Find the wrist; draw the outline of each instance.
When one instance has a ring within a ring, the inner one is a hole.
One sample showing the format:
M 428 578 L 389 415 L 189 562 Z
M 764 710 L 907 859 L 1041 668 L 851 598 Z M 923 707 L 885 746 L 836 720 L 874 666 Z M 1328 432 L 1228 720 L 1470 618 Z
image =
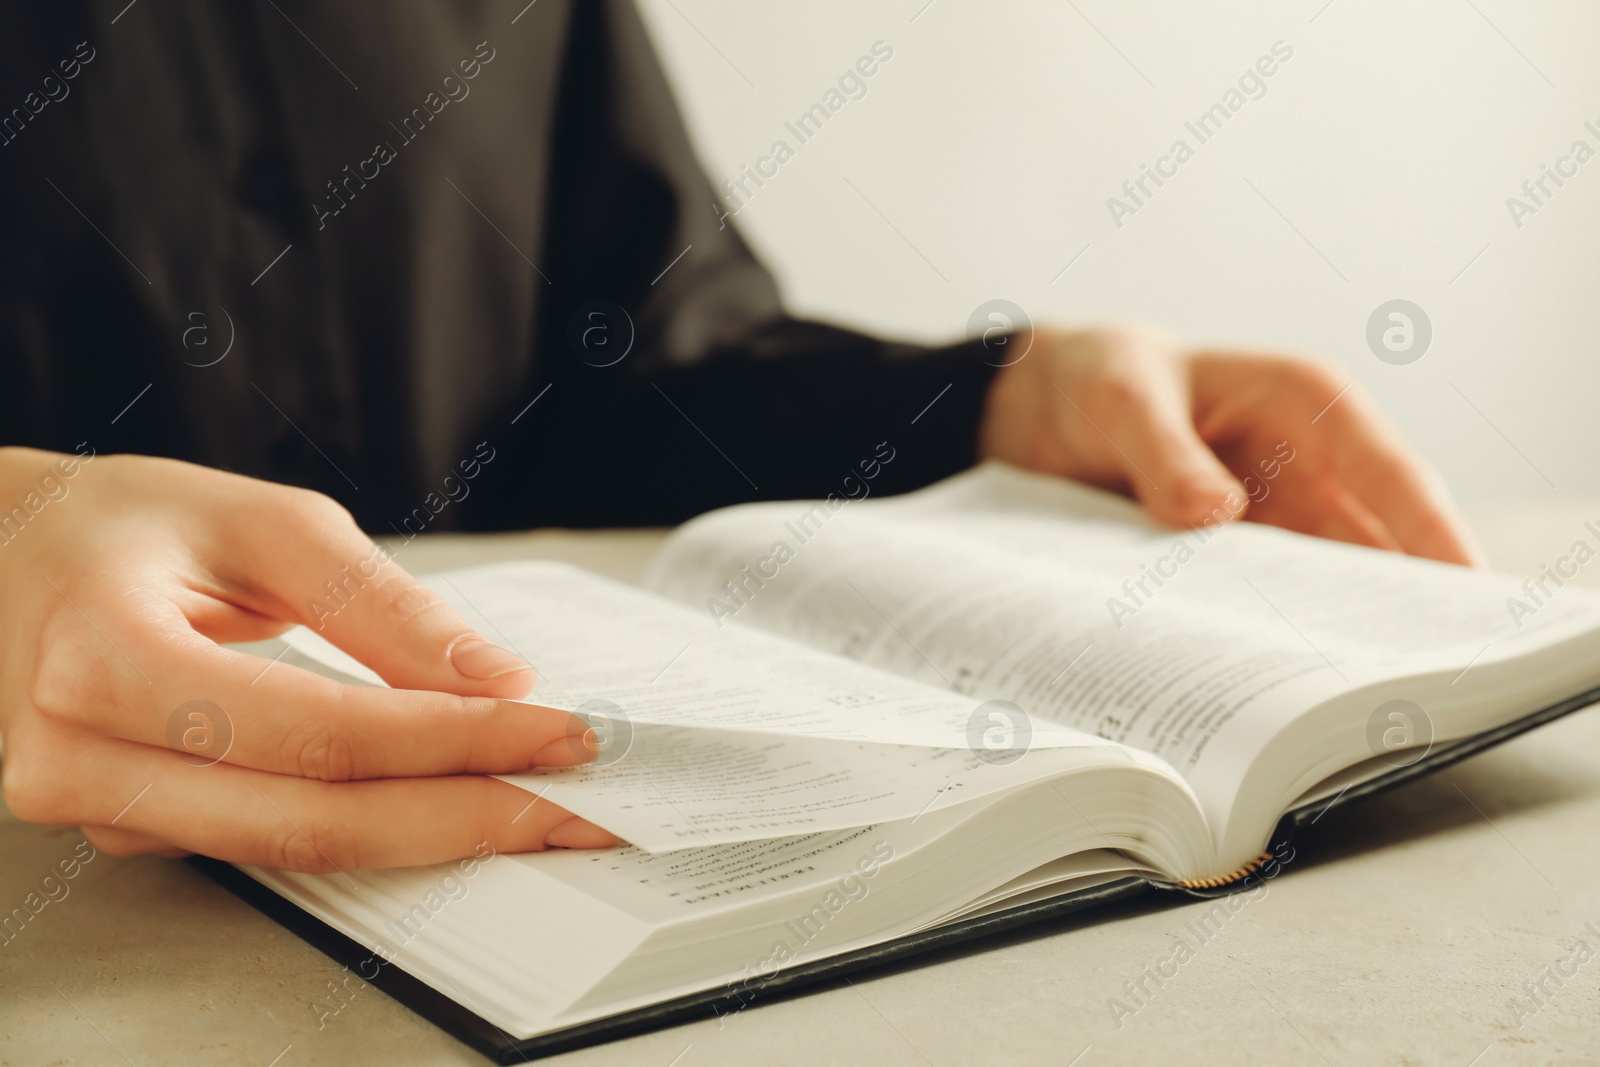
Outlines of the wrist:
M 998 368 L 985 396 L 979 428 L 977 453 L 980 460 L 996 459 L 1024 467 L 1036 467 L 1037 452 L 1049 408 L 1049 398 L 1043 394 L 1050 390 L 1049 375 L 1045 372 L 1044 341 L 1046 335 L 1039 331 L 1022 330 L 1010 335 L 1006 349 L 1017 353 L 1010 362 Z

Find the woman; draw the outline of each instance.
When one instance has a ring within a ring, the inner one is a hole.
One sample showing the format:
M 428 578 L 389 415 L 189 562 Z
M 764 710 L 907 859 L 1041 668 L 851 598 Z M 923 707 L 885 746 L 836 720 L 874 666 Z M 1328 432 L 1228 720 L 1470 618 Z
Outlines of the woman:
M 1474 552 L 1436 481 L 1340 377 L 1305 360 L 1192 349 L 1147 329 L 1019 329 L 937 350 L 899 344 L 784 315 L 773 282 L 729 224 L 695 158 L 638 16 L 625 1 L 428 5 L 400 25 L 386 8 L 303 4 L 113 3 L 12 12 L 0 50 L 0 216 L 0 404 L 7 447 L 0 451 L 0 723 L 5 801 L 23 820 L 80 824 L 94 845 L 112 853 L 195 851 L 238 862 L 314 870 L 429 863 L 467 855 L 485 840 L 498 851 L 613 845 L 611 834 L 485 775 L 589 759 L 594 738 L 568 713 L 505 701 L 532 688 L 532 668 L 479 636 L 360 532 L 667 523 L 740 499 L 823 495 L 853 459 L 893 435 L 892 489 L 913 489 L 988 456 L 1129 492 L 1174 526 L 1243 514 L 1313 533 L 1470 564 Z M 305 621 L 380 672 L 394 690 L 356 689 L 222 649 Z M 237 732 L 223 762 L 197 773 L 170 734 L 198 699 L 223 705 Z M 1284 440 L 1296 449 L 1293 473 L 1252 506 L 1239 479 Z M 327 582 L 351 592 L 340 611 L 311 615 Z

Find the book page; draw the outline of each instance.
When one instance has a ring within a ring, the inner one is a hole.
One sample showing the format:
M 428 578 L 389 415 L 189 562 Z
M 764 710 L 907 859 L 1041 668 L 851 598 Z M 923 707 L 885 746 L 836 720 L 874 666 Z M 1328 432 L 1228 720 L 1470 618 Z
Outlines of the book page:
M 674 534 L 649 570 L 647 586 L 698 608 L 725 627 L 752 625 L 981 700 L 1013 700 L 1033 719 L 1067 725 L 1159 756 L 1189 780 L 1220 835 L 1243 775 L 1268 741 L 1298 714 L 1333 697 L 1401 674 L 1487 664 L 1598 624 L 1595 600 L 1574 590 L 1517 628 L 1505 609 L 1514 580 L 1300 536 L 1249 523 L 1184 532 L 1156 527 L 1129 501 L 1054 479 L 991 464 L 909 496 L 879 501 L 747 505 L 703 516 Z
M 594 763 L 569 769 L 500 776 L 653 852 L 842 829 L 901 820 L 1086 768 L 1140 764 L 1142 773 L 1171 774 L 1106 740 L 1056 723 L 1023 730 L 1027 750 L 1003 748 L 1011 724 L 965 694 L 952 693 L 743 627 L 719 628 L 696 612 L 638 590 L 557 563 L 504 564 L 428 577 L 431 584 L 487 636 L 516 651 L 540 670 L 540 682 L 529 699 L 588 715 L 603 735 L 603 752 Z M 377 678 L 303 628 L 284 638 L 308 657 L 349 674 Z
M 891 745 L 801 737 L 781 738 L 688 727 L 638 726 L 631 751 L 614 762 L 499 777 L 541 796 L 653 853 L 905 820 L 990 795 L 1107 764 L 1132 768 L 1134 760 L 1112 745 L 1038 749 L 1015 762 L 999 764 L 967 749 Z
M 558 850 L 509 858 L 539 875 L 576 889 L 587 899 L 598 901 L 643 922 L 660 925 L 757 904 L 777 895 L 837 881 L 850 875 L 864 858 L 878 865 L 934 842 L 960 821 L 960 815 L 947 810 L 917 820 L 709 847 L 685 849 L 665 854 L 649 852 L 635 846 L 603 851 Z

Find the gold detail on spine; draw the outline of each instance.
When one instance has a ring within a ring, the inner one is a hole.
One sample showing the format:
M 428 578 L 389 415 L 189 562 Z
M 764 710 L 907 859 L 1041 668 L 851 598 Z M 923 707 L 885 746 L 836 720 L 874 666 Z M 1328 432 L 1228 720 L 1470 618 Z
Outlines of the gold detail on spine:
M 1271 852 L 1263 852 L 1257 857 L 1230 874 L 1220 877 L 1184 880 L 1178 880 L 1176 884 L 1186 889 L 1214 889 L 1240 881 L 1260 871 L 1266 864 L 1275 861 Z

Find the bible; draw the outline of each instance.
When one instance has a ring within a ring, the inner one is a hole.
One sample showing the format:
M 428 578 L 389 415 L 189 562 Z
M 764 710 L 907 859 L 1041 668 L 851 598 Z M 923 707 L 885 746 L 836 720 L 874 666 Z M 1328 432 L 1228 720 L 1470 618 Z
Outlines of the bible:
M 817 501 L 746 504 L 709 513 L 675 530 L 652 560 L 641 589 L 547 561 L 494 564 L 424 578 L 469 619 L 534 664 L 541 678 L 528 700 L 578 711 L 604 739 L 594 764 L 504 778 L 607 829 L 628 843 L 613 850 L 477 856 L 435 867 L 312 875 L 191 861 L 347 966 L 346 983 L 376 984 L 492 1058 L 511 1063 L 678 1021 L 734 1014 L 799 985 L 1138 893 L 1227 894 L 1261 885 L 1292 859 L 1294 830 L 1339 803 L 1413 777 L 1600 699 L 1600 596 L 1550 580 L 1538 583 L 1312 538 L 1252 523 L 1212 523 L 1183 532 L 1156 526 L 1123 497 L 989 463 L 911 495 L 873 500 L 863 488 Z M 285 635 L 296 660 L 345 679 L 383 684 L 370 670 L 304 629 Z

